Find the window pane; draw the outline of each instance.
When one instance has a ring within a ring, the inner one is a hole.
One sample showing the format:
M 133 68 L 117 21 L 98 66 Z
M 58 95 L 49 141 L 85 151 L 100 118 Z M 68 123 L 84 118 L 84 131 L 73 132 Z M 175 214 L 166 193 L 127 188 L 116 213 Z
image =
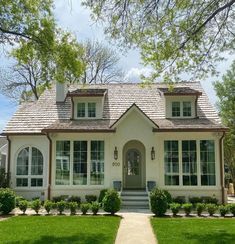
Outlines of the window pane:
M 85 103 L 77 103 L 77 117 L 85 117 Z
M 57 141 L 56 144 L 56 180 L 55 184 L 58 185 L 69 185 L 70 181 L 70 141 Z
M 26 178 L 17 178 L 16 181 L 16 186 L 19 187 L 27 187 L 28 185 L 28 179 Z
M 36 148 L 32 147 L 32 160 L 31 171 L 31 175 L 43 175 L 43 156 L 41 152 Z
M 16 174 L 19 175 L 28 175 L 29 159 L 29 147 L 22 149 L 19 153 L 17 159 L 17 167 Z
M 191 102 L 183 102 L 183 116 L 188 117 L 192 116 L 191 115 Z
M 180 117 L 180 102 L 172 102 L 172 117 Z
M 43 185 L 43 179 L 41 178 L 32 178 L 31 181 L 31 187 L 42 187 Z
M 88 103 L 88 117 L 96 117 L 96 103 Z
M 104 183 L 104 141 L 91 141 L 91 150 L 90 154 L 91 156 L 90 175 L 90 184 L 93 185 L 103 185 Z
M 87 183 L 87 141 L 74 141 L 74 150 L 73 155 L 74 153 L 73 172 L 73 184 L 76 185 L 86 185 Z
M 204 185 L 214 185 L 216 184 L 215 171 L 215 150 L 214 141 L 212 140 L 204 140 L 200 141 L 200 149 L 201 167 L 201 184 Z

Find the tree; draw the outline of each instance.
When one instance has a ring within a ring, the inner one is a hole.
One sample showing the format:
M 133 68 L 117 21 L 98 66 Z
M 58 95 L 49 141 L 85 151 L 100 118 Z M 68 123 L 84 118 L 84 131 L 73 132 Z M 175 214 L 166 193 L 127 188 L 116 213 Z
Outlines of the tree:
M 229 129 L 228 133 L 226 133 L 226 135 L 224 143 L 224 155 L 225 165 L 227 165 L 234 185 L 235 187 L 235 61 L 234 61 L 231 67 L 227 72 L 222 78 L 222 82 L 217 81 L 215 84 L 216 93 L 219 98 L 219 108 L 221 117 L 223 122 Z
M 119 58 L 115 52 L 115 51 L 110 48 L 107 47 L 97 41 L 93 41 L 87 40 L 83 45 L 84 49 L 84 53 L 82 57 L 82 59 L 86 67 L 81 78 L 83 83 L 101 83 L 116 82 L 114 81 L 120 82 L 123 77 L 123 73 L 119 67 L 118 69 L 117 63 L 118 65 Z
M 91 8 L 93 20 L 105 23 L 105 32 L 109 37 L 118 42 L 120 46 L 132 47 L 132 46 L 140 48 L 143 63 L 152 65 L 155 71 L 152 75 L 152 80 L 161 76 L 166 80 L 179 79 L 182 73 L 186 73 L 191 74 L 191 78 L 206 76 L 209 72 L 216 73 L 215 63 L 221 60 L 223 52 L 230 50 L 234 50 L 235 40 L 235 0 L 180 0 L 143 0 L 132 1 L 126 0 L 82 0 L 84 6 Z

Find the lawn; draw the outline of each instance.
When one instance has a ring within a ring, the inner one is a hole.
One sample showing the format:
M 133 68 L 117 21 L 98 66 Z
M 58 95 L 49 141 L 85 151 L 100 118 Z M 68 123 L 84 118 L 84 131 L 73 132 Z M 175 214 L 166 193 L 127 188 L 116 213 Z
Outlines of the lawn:
M 151 222 L 154 231 L 157 237 L 159 244 L 179 244 L 189 244 L 197 244 L 201 243 L 212 244 L 218 244 L 227 243 L 225 244 L 235 243 L 235 219 L 209 219 L 175 218 L 152 218 Z
M 32 243 L 36 244 L 55 243 L 70 243 L 89 244 L 93 243 L 100 244 L 107 243 L 109 244 L 114 243 L 120 221 L 120 217 L 102 216 L 33 216 L 21 216 L 19 217 L 13 217 L 7 220 L 0 222 L 0 243 Z

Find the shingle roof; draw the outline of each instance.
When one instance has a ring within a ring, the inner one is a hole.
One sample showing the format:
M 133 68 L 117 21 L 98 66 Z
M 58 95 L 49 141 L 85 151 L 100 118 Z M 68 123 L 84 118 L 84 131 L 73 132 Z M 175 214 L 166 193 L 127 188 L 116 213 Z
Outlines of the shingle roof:
M 67 97 L 65 103 L 56 103 L 55 87 L 45 91 L 44 93 L 37 102 L 22 104 L 7 125 L 2 133 L 41 133 L 42 130 L 46 128 L 60 128 L 69 129 L 73 128 L 79 131 L 84 129 L 103 130 L 109 130 L 111 125 L 118 119 L 119 119 L 126 110 L 135 103 L 144 113 L 162 129 L 168 128 L 210 128 L 208 129 L 224 128 L 218 116 L 213 107 L 210 103 L 206 95 L 199 82 L 181 82 L 179 83 L 175 83 L 175 90 L 187 87 L 203 93 L 198 99 L 198 119 L 165 119 L 165 101 L 164 96 L 160 89 L 167 88 L 167 85 L 162 83 L 156 83 L 149 85 L 134 84 L 134 83 L 125 84 L 121 83 L 117 84 L 96 84 L 87 86 L 87 89 L 100 89 L 107 90 L 104 101 L 103 119 L 86 121 L 88 120 L 70 121 L 71 99 Z M 71 85 L 69 89 L 70 92 L 76 91 L 83 86 L 79 85 Z
M 68 94 L 68 96 L 103 96 L 104 94 L 107 90 L 105 89 L 87 89 L 81 88 L 83 89 L 77 89 L 73 91 L 69 91 Z
M 173 87 L 173 89 L 172 90 L 166 87 L 162 88 L 160 88 L 158 89 L 164 93 L 164 95 L 197 95 L 197 96 L 202 94 L 203 93 L 199 91 L 191 88 L 189 87 Z

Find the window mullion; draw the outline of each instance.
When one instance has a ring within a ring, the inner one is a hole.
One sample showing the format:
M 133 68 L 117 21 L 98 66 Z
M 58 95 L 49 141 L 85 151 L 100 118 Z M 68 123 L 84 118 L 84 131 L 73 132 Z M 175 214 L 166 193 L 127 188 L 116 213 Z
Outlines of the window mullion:
M 73 157 L 74 159 L 73 155 L 73 151 L 74 147 L 73 148 L 74 141 L 71 140 L 70 143 L 70 186 L 73 185 Z
M 91 158 L 91 142 L 89 139 L 87 142 L 87 185 L 90 185 L 90 172 Z
M 178 156 L 179 164 L 179 185 L 181 186 L 183 185 L 182 181 L 183 183 L 182 176 L 183 178 L 182 173 L 182 142 L 180 139 L 178 142 L 178 152 L 179 158 Z

